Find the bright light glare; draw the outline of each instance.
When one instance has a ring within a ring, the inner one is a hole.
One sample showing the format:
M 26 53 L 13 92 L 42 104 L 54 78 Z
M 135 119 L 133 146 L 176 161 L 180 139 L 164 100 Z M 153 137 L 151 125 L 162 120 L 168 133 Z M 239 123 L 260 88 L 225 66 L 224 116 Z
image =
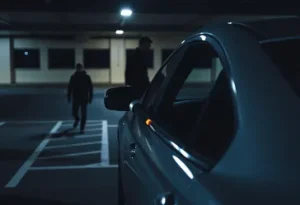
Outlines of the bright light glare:
M 25 56 L 28 56 L 28 52 L 26 50 L 24 53 Z
M 228 22 L 228 24 L 232 24 L 232 22 Z
M 164 196 L 161 200 L 161 204 L 165 205 L 164 204 L 166 203 L 166 198 Z
M 184 39 L 181 43 L 181 44 L 185 43 L 185 41 Z
M 122 30 L 116 30 L 116 34 L 119 35 L 125 34 L 124 33 L 124 31 Z
M 179 149 L 179 151 L 184 157 L 189 158 L 189 154 L 184 150 L 183 149 Z
M 122 9 L 121 12 L 121 16 L 128 17 L 132 15 L 132 10 L 130 9 Z
M 200 37 L 204 42 L 206 40 L 206 36 L 202 35 L 200 35 Z
M 173 158 L 175 161 L 179 166 L 187 175 L 190 179 L 193 179 L 194 177 L 192 173 L 188 167 L 183 163 L 185 162 L 183 162 L 177 157 L 173 155 Z
M 179 150 L 180 149 L 178 145 L 173 142 L 171 142 L 172 146 L 177 150 Z
M 231 82 L 232 89 L 235 94 L 236 94 L 237 90 L 236 92 L 236 86 L 233 80 Z

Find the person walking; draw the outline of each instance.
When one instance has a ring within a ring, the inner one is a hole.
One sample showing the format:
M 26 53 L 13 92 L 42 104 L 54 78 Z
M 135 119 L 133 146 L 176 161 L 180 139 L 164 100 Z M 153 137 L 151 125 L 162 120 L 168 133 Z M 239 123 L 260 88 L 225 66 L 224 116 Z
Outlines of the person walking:
M 125 78 L 125 83 L 126 85 L 134 87 L 140 95 L 141 97 L 149 85 L 150 83 L 148 73 L 148 69 L 146 63 L 146 59 L 152 43 L 152 40 L 148 37 L 146 36 L 139 39 L 139 45 L 134 52 L 133 55 L 129 56 L 126 63 Z
M 90 77 L 83 69 L 83 68 L 82 64 L 78 63 L 76 66 L 76 70 L 74 74 L 71 76 L 69 81 L 67 95 L 69 104 L 72 100 L 72 114 L 75 120 L 73 126 L 74 129 L 76 129 L 80 120 L 80 133 L 83 134 L 85 130 L 86 121 L 87 117 L 87 105 L 88 103 L 92 104 L 93 94 L 93 85 Z M 81 112 L 81 120 L 78 114 L 80 108 Z

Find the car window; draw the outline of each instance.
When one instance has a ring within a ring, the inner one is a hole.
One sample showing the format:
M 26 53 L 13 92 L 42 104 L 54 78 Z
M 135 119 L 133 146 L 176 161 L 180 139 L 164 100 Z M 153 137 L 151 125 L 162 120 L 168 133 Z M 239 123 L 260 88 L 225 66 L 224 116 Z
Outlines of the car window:
M 147 90 L 145 95 L 143 99 L 142 98 L 142 103 L 144 107 L 148 112 L 148 114 L 153 113 L 155 108 L 159 103 L 163 93 L 164 85 L 166 85 L 171 78 L 172 75 L 174 71 L 178 66 L 178 65 L 183 57 L 184 53 L 187 48 L 188 47 L 182 46 L 184 47 L 179 48 L 168 60 L 156 74 L 152 81 L 151 82 L 149 89 Z
M 217 78 L 223 67 L 219 57 L 218 57 L 216 53 L 209 44 L 203 43 L 202 46 L 195 45 L 192 49 L 195 49 L 188 52 L 193 53 L 193 54 L 189 56 L 189 60 L 191 63 L 191 70 L 189 74 L 186 78 L 183 85 L 180 89 L 176 97 L 177 100 L 192 99 L 205 99 L 208 95 L 211 89 L 213 84 Z
M 230 80 L 221 63 L 215 73 L 215 77 L 205 81 L 210 83 L 210 86 L 204 87 L 203 78 L 197 71 L 204 66 L 213 65 L 208 63 L 211 60 L 220 58 L 211 45 L 206 42 L 192 43 L 185 52 L 183 57 L 165 89 L 163 99 L 158 107 L 156 114 L 156 121 L 158 125 L 173 136 L 176 141 L 180 143 L 196 155 L 214 162 L 217 162 L 224 153 L 232 139 L 236 128 L 236 120 L 234 112 L 234 108 Z M 184 90 L 186 93 L 182 93 Z

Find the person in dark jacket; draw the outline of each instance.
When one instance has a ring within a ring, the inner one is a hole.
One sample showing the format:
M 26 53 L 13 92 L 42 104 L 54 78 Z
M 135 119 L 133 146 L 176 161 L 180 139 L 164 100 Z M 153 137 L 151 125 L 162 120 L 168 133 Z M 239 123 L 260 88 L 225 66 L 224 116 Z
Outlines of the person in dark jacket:
M 87 104 L 92 102 L 93 96 L 93 87 L 92 82 L 90 77 L 83 69 L 83 68 L 82 64 L 77 64 L 76 67 L 76 71 L 71 77 L 69 82 L 67 95 L 68 97 L 68 102 L 72 102 L 72 113 L 75 120 L 73 127 L 75 129 L 76 129 L 80 120 L 79 116 L 78 115 L 79 109 L 81 109 L 81 120 L 80 129 L 82 134 L 84 133 L 87 115 Z
M 152 40 L 148 37 L 141 37 L 139 41 L 139 48 L 138 46 L 132 56 L 129 56 L 126 63 L 125 78 L 125 84 L 134 87 L 139 93 L 141 97 L 149 85 L 150 83 L 148 75 L 148 69 L 146 65 L 146 61 L 147 53 L 148 51 L 149 53 L 152 42 Z

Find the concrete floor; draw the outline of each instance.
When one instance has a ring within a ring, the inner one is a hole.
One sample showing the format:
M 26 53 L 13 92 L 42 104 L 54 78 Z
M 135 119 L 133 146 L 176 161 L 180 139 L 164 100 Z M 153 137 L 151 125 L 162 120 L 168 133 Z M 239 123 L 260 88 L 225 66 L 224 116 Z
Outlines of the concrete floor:
M 0 179 L 0 205 L 25 203 L 29 202 L 30 204 L 87 205 L 101 204 L 112 205 L 117 204 L 117 152 L 116 125 L 123 112 L 115 112 L 106 110 L 103 103 L 104 89 L 96 89 L 93 103 L 88 108 L 88 120 L 86 132 L 83 136 L 78 134 L 77 131 L 66 132 L 72 126 L 71 106 L 66 99 L 65 90 L 58 88 L 49 89 L 17 88 L 0 88 L 0 163 L 1 170 Z M 52 133 L 52 137 L 48 136 Z

